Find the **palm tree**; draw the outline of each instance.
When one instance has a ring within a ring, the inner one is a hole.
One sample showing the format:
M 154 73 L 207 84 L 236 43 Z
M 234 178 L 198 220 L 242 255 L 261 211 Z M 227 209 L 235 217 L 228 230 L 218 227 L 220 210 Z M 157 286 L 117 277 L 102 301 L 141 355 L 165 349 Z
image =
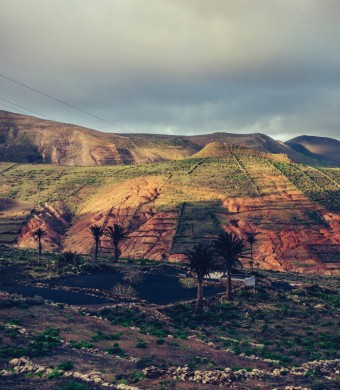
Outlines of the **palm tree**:
M 250 262 L 251 270 L 252 274 L 254 271 L 254 267 L 253 250 L 253 246 L 255 242 L 257 242 L 256 236 L 260 233 L 254 232 L 246 232 L 247 240 L 247 241 L 250 245 Z
M 92 225 L 89 229 L 89 231 L 93 237 L 95 242 L 95 252 L 94 256 L 95 260 L 97 260 L 98 254 L 99 249 L 100 239 L 104 233 L 101 226 L 96 225 Z
M 114 224 L 113 227 L 109 226 L 105 231 L 105 235 L 109 237 L 114 247 L 114 262 L 118 264 L 119 254 L 120 256 L 119 246 L 120 242 L 127 238 L 127 234 L 123 226 L 122 226 L 118 224 Z
M 235 235 L 231 233 L 221 233 L 218 239 L 214 241 L 214 245 L 216 250 L 216 254 L 220 257 L 221 261 L 220 264 L 220 268 L 224 273 L 227 277 L 226 288 L 226 298 L 229 302 L 233 299 L 232 295 L 231 272 L 233 268 L 241 267 L 242 269 L 242 264 L 239 259 L 242 258 L 248 258 L 249 251 L 247 246 L 242 239 Z
M 38 251 L 40 257 L 42 254 L 42 245 L 41 241 L 42 237 L 46 235 L 46 232 L 41 228 L 39 228 L 33 232 L 34 236 L 37 237 L 38 241 Z
M 213 249 L 207 245 L 199 244 L 194 246 L 192 250 L 188 250 L 186 253 L 186 257 L 189 262 L 189 266 L 191 270 L 195 275 L 197 279 L 197 295 L 195 309 L 195 314 L 199 314 L 203 312 L 203 281 L 204 277 L 208 275 L 214 268 L 215 263 L 214 261 L 215 259 Z

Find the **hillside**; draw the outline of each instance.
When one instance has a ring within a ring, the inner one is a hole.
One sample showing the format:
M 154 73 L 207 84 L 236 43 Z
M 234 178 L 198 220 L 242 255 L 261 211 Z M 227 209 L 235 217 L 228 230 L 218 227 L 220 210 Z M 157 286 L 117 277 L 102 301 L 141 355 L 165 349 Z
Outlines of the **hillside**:
M 186 140 L 174 140 L 168 137 L 159 137 L 155 138 L 105 133 L 73 125 L 39 119 L 32 117 L 0 111 L 0 161 L 24 162 L 33 163 L 51 163 L 57 165 L 84 166 L 119 165 L 138 163 L 157 162 L 172 159 L 180 159 L 188 156 L 200 149 Z
M 296 137 L 284 143 L 298 152 L 303 154 L 308 155 L 313 158 L 322 159 L 336 165 L 336 166 L 340 166 L 340 141 L 331 138 L 310 136 L 305 135 L 303 136 Z
M 224 286 L 205 286 L 204 290 L 207 302 L 204 315 L 193 316 L 194 301 L 178 301 L 178 293 L 195 297 L 195 287 L 189 289 L 182 286 L 184 268 L 161 264 L 152 264 L 144 261 L 133 265 L 124 261 L 104 272 L 80 275 L 44 280 L 41 275 L 58 275 L 60 269 L 51 255 L 38 256 L 21 250 L 21 253 L 0 253 L 2 277 L 19 265 L 21 285 L 0 285 L 0 381 L 2 389 L 29 390 L 97 390 L 110 388 L 120 390 L 158 390 L 163 389 L 208 390 L 224 388 L 239 390 L 246 389 L 317 389 L 338 390 L 340 385 L 339 374 L 340 363 L 338 346 L 339 286 L 336 278 L 316 276 L 310 277 L 261 271 L 255 287 L 234 286 L 235 302 L 221 302 L 221 295 L 216 291 L 224 291 Z M 117 277 L 132 274 L 143 275 L 143 280 L 133 284 L 133 290 L 142 293 L 148 286 L 153 293 L 147 301 L 138 297 L 124 296 L 115 293 Z M 156 304 L 152 301 L 159 296 L 170 297 L 172 304 Z M 208 296 L 209 290 L 216 293 Z
M 200 151 L 193 155 L 192 158 L 218 157 L 232 156 L 236 154 L 241 154 L 245 156 L 258 157 L 273 160 L 273 161 L 291 163 L 292 161 L 286 154 L 280 153 L 270 153 L 256 150 L 242 146 L 237 145 L 228 143 L 218 142 L 211 142 L 203 147 Z
M 262 270 L 256 273 L 256 286 L 249 286 L 233 281 L 234 302 L 225 302 L 222 297 L 225 292 L 225 281 L 206 280 L 204 284 L 205 310 L 202 315 L 194 315 L 196 289 L 191 278 L 185 278 L 186 266 L 145 260 L 135 261 L 122 259 L 114 265 L 111 258 L 102 256 L 95 262 L 89 256 L 80 256 L 73 264 L 62 262 L 57 254 L 45 253 L 41 256 L 29 250 L 0 251 L 0 383 L 4 389 L 40 390 L 96 390 L 107 388 L 132 390 L 153 389 L 212 389 L 216 388 L 251 389 L 318 389 L 337 390 L 340 384 L 339 375 L 340 362 L 338 345 L 339 287 L 338 278 L 329 276 L 271 272 Z M 7 203 L 1 210 L 13 208 L 14 204 Z
M 222 133 L 215 133 L 206 135 L 190 136 L 190 140 L 196 144 L 202 147 L 206 146 L 211 143 L 217 142 L 218 143 L 230 144 L 252 149 L 259 152 L 275 154 L 285 154 L 294 161 L 300 163 L 311 164 L 320 163 L 320 159 L 307 155 L 289 147 L 289 146 L 284 143 L 277 141 L 266 135 L 258 133 L 250 134 L 238 134 L 226 133 L 220 132 Z
M 274 140 L 266 135 L 257 133 L 250 134 L 215 133 L 196 136 L 182 136 L 151 134 L 121 134 L 105 133 L 74 125 L 44 120 L 29 116 L 0 111 L 0 161 L 6 161 L 22 163 L 51 163 L 55 165 L 78 166 L 124 165 L 128 164 L 157 162 L 182 159 L 193 155 L 209 144 L 215 142 L 232 144 L 250 148 L 256 151 L 275 154 L 286 154 L 293 161 L 310 165 L 331 164 L 335 162 L 331 159 L 328 163 L 324 161 L 322 156 L 313 155 L 305 149 L 296 150 L 288 145 Z
M 119 222 L 127 228 L 129 238 L 122 248 L 122 256 L 128 258 L 179 261 L 187 249 L 200 242 L 210 242 L 224 229 L 244 237 L 246 232 L 255 231 L 259 232 L 255 255 L 259 268 L 287 271 L 336 273 L 338 269 L 340 248 L 340 170 L 336 168 L 315 168 L 290 162 L 284 155 L 279 159 L 241 147 L 230 147 L 227 155 L 219 157 L 204 157 L 154 164 L 108 167 L 66 167 L 43 165 L 1 164 L 2 172 L 0 176 L 1 214 L 2 233 L 0 239 L 5 244 L 11 242 L 21 248 L 37 248 L 32 233 L 39 225 L 49 233 L 43 240 L 44 247 L 49 250 L 74 250 L 81 253 L 93 253 L 93 241 L 87 229 L 93 224 L 108 226 Z M 103 239 L 101 245 L 103 254 L 113 254 L 109 242 Z M 24 214 L 28 206 L 33 210 L 30 215 Z

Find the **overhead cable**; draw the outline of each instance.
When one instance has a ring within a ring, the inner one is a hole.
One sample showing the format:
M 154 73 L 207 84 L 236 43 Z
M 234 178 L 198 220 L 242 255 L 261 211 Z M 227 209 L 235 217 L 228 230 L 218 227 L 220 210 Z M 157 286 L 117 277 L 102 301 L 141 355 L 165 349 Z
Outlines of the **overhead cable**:
M 73 109 L 88 115 L 94 118 L 111 125 L 129 132 L 129 130 L 125 128 L 106 120 L 100 117 L 80 108 L 52 96 L 46 93 L 35 88 L 25 84 L 5 75 L 0 73 L 0 77 L 1 77 L 16 84 L 26 88 L 37 93 L 55 101 L 62 104 L 67 106 Z

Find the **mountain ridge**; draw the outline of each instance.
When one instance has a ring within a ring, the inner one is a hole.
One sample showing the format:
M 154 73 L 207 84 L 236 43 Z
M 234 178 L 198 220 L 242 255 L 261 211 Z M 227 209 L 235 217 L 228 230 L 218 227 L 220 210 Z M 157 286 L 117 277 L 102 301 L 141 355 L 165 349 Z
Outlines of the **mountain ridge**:
M 317 155 L 304 150 L 297 150 L 291 147 L 289 141 L 285 143 L 277 141 L 262 133 L 246 134 L 239 134 L 219 132 L 208 134 L 187 136 L 138 133 L 106 133 L 72 124 L 68 124 L 41 119 L 35 117 L 13 113 L 6 111 L 0 111 L 0 161 L 4 161 L 24 163 L 45 163 L 57 165 L 84 166 L 123 165 L 141 163 L 159 162 L 187 158 L 198 152 L 211 142 L 218 142 L 234 144 L 261 152 L 279 154 L 285 154 L 295 162 L 309 164 L 340 165 L 339 160 L 334 161 L 326 156 Z

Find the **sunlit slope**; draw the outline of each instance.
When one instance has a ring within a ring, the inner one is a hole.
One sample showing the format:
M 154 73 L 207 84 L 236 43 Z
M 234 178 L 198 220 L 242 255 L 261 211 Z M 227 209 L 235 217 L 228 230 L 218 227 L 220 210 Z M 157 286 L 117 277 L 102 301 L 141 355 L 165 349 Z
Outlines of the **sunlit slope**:
M 192 143 L 186 138 L 166 136 L 110 134 L 74 125 L 59 122 L 44 120 L 30 116 L 12 113 L 0 110 L 0 161 L 10 161 L 22 163 L 31 162 L 67 166 L 91 166 L 122 165 L 136 163 L 158 162 L 166 160 L 174 160 L 184 158 L 198 151 L 200 147 Z
M 0 175 L 0 191 L 2 197 L 38 205 L 18 239 L 19 247 L 36 247 L 36 242 L 32 238 L 32 230 L 39 225 L 46 229 L 45 246 L 55 249 L 92 253 L 93 242 L 87 228 L 95 223 L 106 226 L 116 223 L 123 224 L 128 230 L 129 238 L 121 248 L 123 257 L 180 260 L 187 249 L 200 242 L 210 242 L 223 230 L 236 233 L 244 238 L 247 231 L 258 231 L 258 242 L 255 246 L 255 258 L 260 267 L 281 270 L 296 270 L 302 272 L 334 272 L 340 262 L 340 230 L 339 201 L 340 169 L 319 169 L 277 160 L 263 154 L 257 155 L 241 150 L 230 149 L 228 155 L 220 157 L 204 157 L 156 164 L 107 167 L 55 167 L 48 165 L 17 165 L 10 167 Z M 104 238 L 101 244 L 103 253 L 111 253 L 110 243 Z

